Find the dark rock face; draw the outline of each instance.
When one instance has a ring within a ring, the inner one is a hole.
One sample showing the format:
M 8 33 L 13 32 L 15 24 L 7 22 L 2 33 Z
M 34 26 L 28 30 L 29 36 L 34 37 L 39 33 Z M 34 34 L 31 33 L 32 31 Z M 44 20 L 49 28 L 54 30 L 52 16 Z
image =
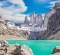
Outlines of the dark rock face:
M 57 9 L 55 14 L 54 14 L 49 18 L 48 23 L 47 30 L 49 31 L 53 31 L 58 27 L 60 26 L 60 9 Z
M 51 36 L 55 34 L 59 31 L 60 31 L 60 8 L 53 7 L 55 8 L 52 8 L 56 10 L 56 12 L 48 19 L 47 30 L 46 34 L 43 36 L 46 38 Z
M 55 47 L 52 53 L 53 54 L 59 52 L 60 52 L 60 49 L 57 49 Z
M 27 39 L 32 40 L 39 39 L 39 35 L 40 37 L 39 32 L 30 32 L 29 38 Z
M 29 21 L 26 15 L 24 22 L 24 24 L 29 24 Z
M 39 32 L 35 32 L 31 31 L 29 36 L 28 39 L 29 40 L 36 40 L 43 39 L 43 31 Z
M 60 55 L 60 46 L 56 46 L 53 50 L 51 54 L 54 55 Z
M 22 55 L 21 52 L 21 46 L 19 46 L 13 51 L 13 55 Z

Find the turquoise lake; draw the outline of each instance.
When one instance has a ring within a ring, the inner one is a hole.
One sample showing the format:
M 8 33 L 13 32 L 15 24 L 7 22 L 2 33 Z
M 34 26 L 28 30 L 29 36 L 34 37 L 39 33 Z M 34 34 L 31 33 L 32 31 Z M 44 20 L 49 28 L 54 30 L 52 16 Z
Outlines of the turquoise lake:
M 34 54 L 35 55 L 50 55 L 55 47 L 56 46 L 60 46 L 60 41 L 58 40 L 7 40 L 7 42 L 11 45 L 17 43 L 20 45 L 23 45 L 24 44 L 30 47 L 32 50 Z

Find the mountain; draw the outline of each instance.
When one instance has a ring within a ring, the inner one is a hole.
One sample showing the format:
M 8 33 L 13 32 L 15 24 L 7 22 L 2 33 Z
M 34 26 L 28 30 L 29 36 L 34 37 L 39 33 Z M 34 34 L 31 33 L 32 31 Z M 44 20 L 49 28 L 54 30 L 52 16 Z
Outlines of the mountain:
M 1 40 L 5 40 L 9 39 L 7 40 L 12 39 L 20 39 L 18 40 L 23 39 L 27 39 L 23 37 L 24 35 L 24 33 L 20 31 L 20 30 L 19 26 L 15 26 L 15 24 L 11 22 L 3 20 L 1 16 L 0 17 L 0 38 Z
M 24 24 L 25 24 L 29 25 L 29 21 L 26 15 L 24 22 Z
M 53 39 L 51 40 L 56 39 L 58 39 L 56 40 L 60 39 L 60 2 L 55 3 L 55 6 L 49 11 L 45 14 L 44 19 L 43 21 L 42 16 L 41 14 L 38 14 L 34 16 L 35 13 L 31 13 L 33 14 L 32 17 L 36 17 L 32 19 L 36 20 L 34 22 L 37 27 L 38 28 L 40 24 L 40 29 L 42 29 L 41 31 L 35 32 L 31 32 L 29 37 L 30 41 L 32 39 L 51 39 L 49 40 Z M 45 29 L 46 27 L 46 30 L 43 29 Z M 34 28 L 35 28 L 35 27 L 34 26 Z
M 39 15 L 36 15 L 35 20 L 36 18 L 36 23 L 34 24 L 38 24 L 36 25 L 42 27 L 43 23 L 42 15 L 41 14 L 37 14 Z
M 37 14 L 36 16 L 35 12 L 32 12 L 30 16 L 30 24 L 35 25 L 42 27 L 43 23 L 42 15 L 41 14 Z
M 59 36 L 60 38 L 59 34 L 60 28 L 60 5 L 59 7 L 60 3 L 60 2 L 56 3 L 55 4 L 55 5 L 52 10 L 47 13 L 46 16 L 48 18 L 45 18 L 44 22 L 45 20 L 44 25 L 45 25 L 44 28 L 46 25 L 47 29 L 44 36 L 45 38 L 46 39 L 47 38 L 48 39 L 52 38 L 50 39 L 56 39 L 54 38 L 58 39 L 59 38 L 60 40 Z M 49 14 L 50 14 L 50 15 L 49 16 Z M 46 21 L 47 21 L 47 22 L 46 23 Z
M 32 12 L 30 16 L 30 22 L 33 26 L 35 23 L 35 19 L 36 15 L 35 12 Z

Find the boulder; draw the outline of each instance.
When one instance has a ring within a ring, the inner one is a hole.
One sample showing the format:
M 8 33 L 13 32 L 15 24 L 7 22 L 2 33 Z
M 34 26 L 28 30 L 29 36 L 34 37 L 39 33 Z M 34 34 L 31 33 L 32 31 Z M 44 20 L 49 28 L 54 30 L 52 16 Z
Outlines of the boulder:
M 60 55 L 60 46 L 56 46 L 53 50 L 52 54 L 50 55 Z

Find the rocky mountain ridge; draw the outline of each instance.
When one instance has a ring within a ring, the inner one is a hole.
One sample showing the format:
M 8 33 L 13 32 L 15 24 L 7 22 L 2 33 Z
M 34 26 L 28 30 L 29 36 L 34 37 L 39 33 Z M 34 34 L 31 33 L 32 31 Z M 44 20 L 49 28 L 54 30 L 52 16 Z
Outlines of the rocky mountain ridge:
M 21 29 L 17 26 L 15 26 L 15 24 L 11 22 L 3 20 L 1 16 L 0 19 L 0 39 L 4 40 L 4 37 L 7 41 L 7 39 L 20 39 L 18 40 L 23 39 L 27 39 L 23 37 L 24 35 L 22 31 L 19 30 Z M 5 37 L 5 36 L 6 36 L 7 37 Z
M 34 36 L 31 37 L 30 39 L 55 39 L 55 38 L 58 39 L 59 38 L 60 39 L 60 36 L 57 33 L 59 33 L 60 30 L 60 2 L 55 3 L 55 6 L 53 8 L 45 14 L 45 16 L 44 16 L 44 20 L 42 18 L 41 15 L 39 15 L 40 17 L 37 18 L 37 23 L 38 23 L 37 26 L 39 26 L 40 25 L 41 27 L 43 27 L 43 30 L 44 28 L 48 28 L 46 30 L 39 32 L 39 35 L 36 36 L 36 38 L 34 38 Z M 34 13 L 32 13 L 33 15 L 32 15 L 32 18 L 30 18 L 35 20 L 35 18 L 33 18 L 33 17 L 36 17 L 36 15 L 34 16 Z M 36 23 L 36 22 L 33 22 L 33 23 Z M 38 24 L 40 24 L 38 25 Z M 57 35 L 55 36 L 55 35 Z M 40 20 L 40 21 L 39 20 Z M 42 33 L 41 33 L 42 32 Z M 34 34 L 33 34 L 34 35 Z M 57 36 L 57 37 L 56 37 Z
M 45 16 L 44 16 L 44 21 L 41 14 L 38 14 L 36 15 L 33 11 L 32 14 L 30 15 L 30 21 L 28 20 L 27 16 L 25 17 L 24 24 L 23 25 L 21 25 L 23 27 L 23 30 L 21 31 L 20 28 L 18 26 L 15 26 L 15 24 L 8 21 L 3 20 L 2 17 L 0 17 L 0 37 L 2 34 L 4 37 L 5 35 L 12 36 L 13 35 L 14 37 L 21 37 L 22 36 L 24 39 L 27 39 L 27 37 L 26 37 L 26 33 L 24 29 L 30 28 L 30 27 L 33 28 L 33 31 L 34 31 L 34 27 L 36 31 L 38 29 L 37 33 L 36 32 L 34 33 L 34 32 L 32 32 L 31 37 L 29 39 L 34 39 L 35 40 L 35 39 L 55 39 L 55 38 L 58 39 L 58 37 L 60 37 L 60 36 L 58 36 L 58 34 L 57 33 L 60 33 L 59 31 L 60 31 L 60 2 L 55 3 L 55 6 L 53 7 L 54 8 L 49 11 L 50 11 L 45 14 Z M 24 27 L 24 25 L 28 27 Z M 57 35 L 57 37 L 54 36 Z M 40 29 L 42 30 L 40 31 Z M 19 40 L 20 38 L 18 38 Z M 28 35 L 30 35 L 28 34 Z M 36 35 L 34 36 L 34 35 Z M 32 29 L 31 29 L 32 30 Z M 25 37 L 25 38 L 24 37 Z M 60 38 L 59 38 L 60 39 Z
M 48 23 L 47 23 L 47 32 L 48 34 L 45 36 L 44 37 L 45 37 L 48 39 L 50 37 L 51 38 L 52 35 L 52 39 L 55 39 L 55 38 L 58 39 L 58 37 L 60 37 L 60 36 L 58 36 L 58 34 L 55 34 L 60 31 L 60 8 L 59 8 L 60 3 L 56 3 L 54 7 L 52 10 L 54 9 L 55 10 L 54 14 L 51 15 L 51 17 L 48 19 Z M 57 35 L 56 37 L 53 36 L 53 35 Z M 59 38 L 60 39 L 60 38 Z

